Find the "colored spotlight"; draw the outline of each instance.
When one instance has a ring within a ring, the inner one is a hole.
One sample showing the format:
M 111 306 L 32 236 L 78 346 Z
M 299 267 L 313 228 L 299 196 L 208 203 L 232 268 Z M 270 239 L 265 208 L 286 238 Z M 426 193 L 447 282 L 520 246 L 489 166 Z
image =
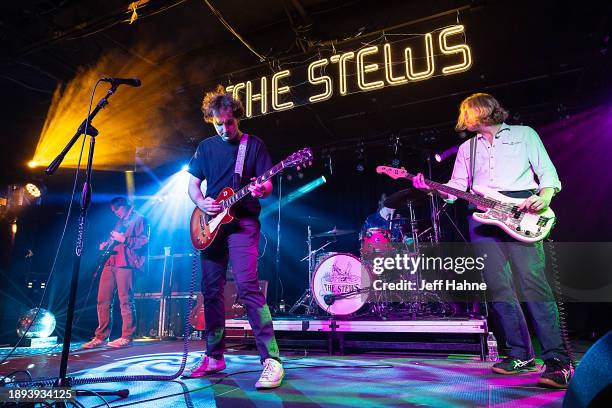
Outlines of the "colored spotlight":
M 188 164 L 184 164 L 181 168 L 182 171 L 187 171 L 189 168 Z
M 456 154 L 457 154 L 458 150 L 458 146 L 454 146 L 441 152 L 436 153 L 434 156 L 435 160 L 439 163 Z
M 299 188 L 290 193 L 281 200 L 281 207 L 301 197 L 315 189 L 320 186 L 326 183 L 326 179 L 323 175 Z M 275 212 L 278 204 L 278 201 L 277 203 L 269 205 L 262 209 L 261 213 L 260 218 L 263 218 L 268 215 Z
M 33 168 L 37 167 L 38 166 L 38 162 L 34 161 L 36 160 L 32 160 L 27 163 L 28 167 Z
M 39 198 L 41 195 L 41 191 L 35 184 L 31 183 L 27 183 L 25 186 L 26 191 L 33 197 L 35 198 Z

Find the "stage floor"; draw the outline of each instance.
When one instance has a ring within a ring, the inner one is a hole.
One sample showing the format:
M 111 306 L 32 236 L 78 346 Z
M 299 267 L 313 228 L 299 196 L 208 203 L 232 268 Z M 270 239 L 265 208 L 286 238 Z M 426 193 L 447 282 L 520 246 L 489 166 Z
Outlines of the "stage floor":
M 78 386 L 79 389 L 104 390 L 129 389 L 131 395 L 126 399 L 107 397 L 109 406 L 160 407 L 399 407 L 407 406 L 460 407 L 560 407 L 565 391 L 543 389 L 536 386 L 539 373 L 531 373 L 518 376 L 503 376 L 494 374 L 489 370 L 492 363 L 482 362 L 477 356 L 455 355 L 419 356 L 408 357 L 404 354 L 390 353 L 363 354 L 347 356 L 331 356 L 301 352 L 282 353 L 286 374 L 283 386 L 274 390 L 256 391 L 254 385 L 260 373 L 259 358 L 253 350 L 230 349 L 226 355 L 227 371 L 206 378 L 186 379 L 163 382 L 132 382 L 106 383 Z M 72 352 L 69 364 L 70 375 L 78 378 L 126 375 L 170 375 L 178 369 L 181 359 L 182 341 L 136 341 L 133 346 L 125 349 L 102 349 Z M 60 347 L 56 347 L 55 353 L 15 357 L 0 365 L 0 373 L 4 375 L 14 370 L 27 368 L 35 378 L 57 375 Z M 191 341 L 188 366 L 198 358 L 204 345 L 202 341 Z M 79 397 L 78 401 L 88 407 L 102 407 L 106 404 L 99 397 Z

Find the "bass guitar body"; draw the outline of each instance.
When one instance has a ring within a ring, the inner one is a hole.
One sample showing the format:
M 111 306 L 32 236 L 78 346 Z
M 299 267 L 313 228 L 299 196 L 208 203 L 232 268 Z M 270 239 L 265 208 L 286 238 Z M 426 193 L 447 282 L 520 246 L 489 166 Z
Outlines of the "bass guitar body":
M 476 212 L 471 215 L 477 221 L 484 224 L 495 225 L 501 228 L 510 236 L 522 242 L 528 243 L 532 243 L 540 241 L 546 238 L 550 233 L 555 224 L 556 216 L 551 208 L 535 213 L 520 211 L 516 208 L 526 199 L 521 199 L 511 198 L 489 188 L 482 186 L 474 186 L 473 190 L 481 196 L 485 198 L 494 200 L 499 203 L 493 208 L 486 208 L 484 212 Z

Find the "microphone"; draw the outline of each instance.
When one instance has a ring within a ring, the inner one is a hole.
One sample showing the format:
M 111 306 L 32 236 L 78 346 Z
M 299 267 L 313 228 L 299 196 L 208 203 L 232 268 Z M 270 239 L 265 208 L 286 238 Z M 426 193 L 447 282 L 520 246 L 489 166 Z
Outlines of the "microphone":
M 141 83 L 140 79 L 136 78 L 120 78 L 104 77 L 106 78 L 101 78 L 100 81 L 107 82 L 111 83 L 112 86 L 125 85 L 131 86 L 134 87 L 140 87 Z
M 331 306 L 335 301 L 335 295 L 333 294 L 327 294 L 323 296 L 324 302 L 326 305 Z

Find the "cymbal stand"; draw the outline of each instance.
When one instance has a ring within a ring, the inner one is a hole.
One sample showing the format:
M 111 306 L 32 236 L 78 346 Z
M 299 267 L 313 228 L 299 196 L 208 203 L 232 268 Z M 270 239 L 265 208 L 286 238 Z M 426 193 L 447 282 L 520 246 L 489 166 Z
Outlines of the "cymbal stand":
M 314 311 L 316 310 L 316 306 L 313 294 L 310 286 L 313 278 L 315 263 L 315 255 L 320 251 L 332 243 L 334 241 L 329 241 L 314 251 L 312 249 L 312 235 L 311 226 L 307 225 L 307 239 L 308 255 L 300 260 L 303 261 L 308 260 L 308 278 L 307 287 L 305 291 L 302 295 L 290 309 L 288 312 L 292 314 L 300 307 L 304 306 L 306 315 L 314 315 Z
M 435 194 L 431 193 L 430 194 L 431 219 L 432 227 L 433 231 L 432 242 L 438 243 L 440 236 L 440 227 L 439 229 L 440 221 L 439 216 L 440 212 L 438 209 L 438 203 Z M 431 155 L 427 156 L 428 172 L 429 179 L 432 179 L 432 164 Z

